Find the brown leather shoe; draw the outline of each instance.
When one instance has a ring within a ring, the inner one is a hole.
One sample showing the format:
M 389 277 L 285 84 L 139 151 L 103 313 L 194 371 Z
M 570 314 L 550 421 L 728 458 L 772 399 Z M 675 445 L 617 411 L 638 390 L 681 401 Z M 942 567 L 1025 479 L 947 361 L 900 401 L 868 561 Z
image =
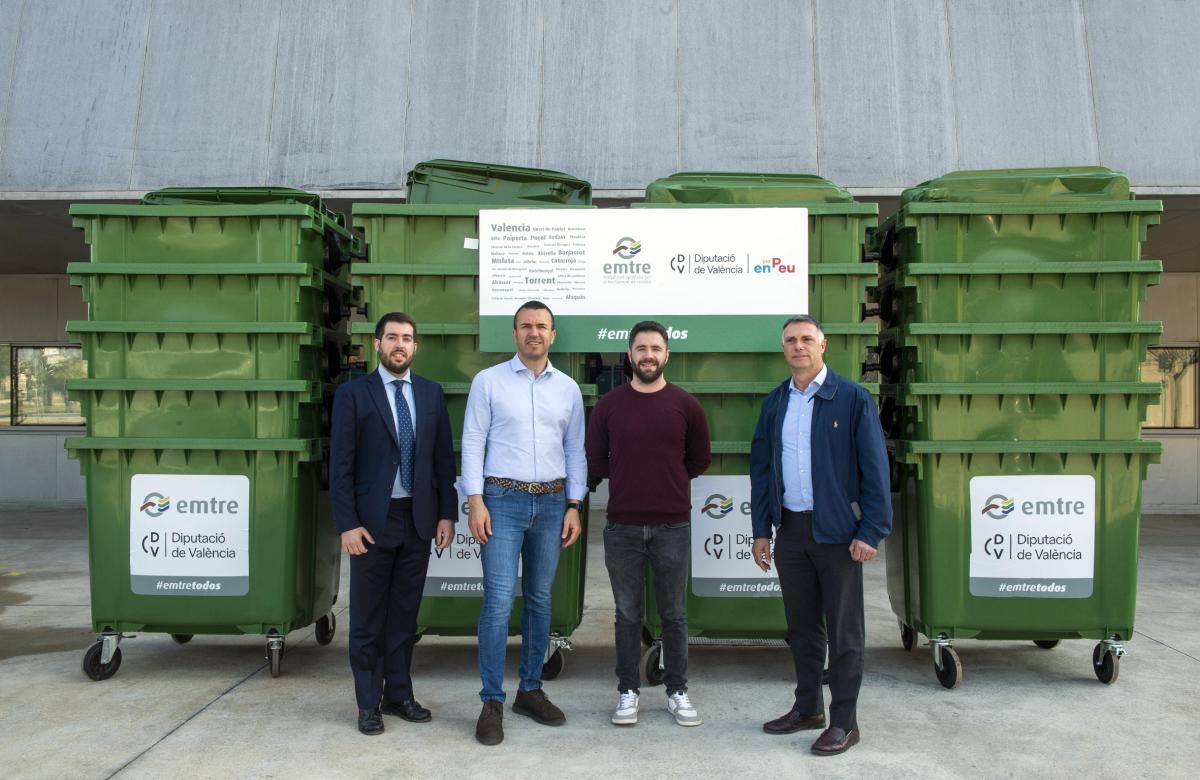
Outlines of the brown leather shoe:
M 516 713 L 527 716 L 544 725 L 553 726 L 560 726 L 565 724 L 565 716 L 561 710 L 551 703 L 542 689 L 537 689 L 529 691 L 518 691 L 511 709 Z
M 823 729 L 827 724 L 823 713 L 812 715 L 802 715 L 793 710 L 780 717 L 763 724 L 763 731 L 769 734 L 781 735 L 794 733 L 804 730 Z
M 856 728 L 848 732 L 839 727 L 830 727 L 821 734 L 811 747 L 813 753 L 819 755 L 836 755 L 844 752 L 860 741 L 860 731 Z
M 503 741 L 503 703 L 496 701 L 490 700 L 484 702 L 477 724 L 476 737 L 481 744 L 488 745 L 496 745 Z

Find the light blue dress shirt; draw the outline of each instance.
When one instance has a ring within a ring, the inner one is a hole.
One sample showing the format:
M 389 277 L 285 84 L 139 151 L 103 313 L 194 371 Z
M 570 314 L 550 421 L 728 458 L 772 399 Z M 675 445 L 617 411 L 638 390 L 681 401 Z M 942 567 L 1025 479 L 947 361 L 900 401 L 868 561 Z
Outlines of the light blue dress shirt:
M 387 406 L 391 410 L 393 429 L 393 435 L 398 431 L 398 420 L 395 401 L 395 383 L 403 382 L 401 392 L 409 407 L 415 439 L 417 428 L 417 418 L 410 371 L 406 370 L 399 379 L 381 365 L 377 369 L 383 383 Z M 410 495 L 402 486 L 399 467 L 397 468 L 391 498 L 406 498 Z
M 813 510 L 811 434 L 814 396 L 827 377 L 828 369 L 824 366 L 803 392 L 797 389 L 793 381 L 789 386 L 788 404 L 783 423 L 781 443 L 782 447 L 782 458 L 781 465 L 784 490 L 782 503 L 786 509 L 796 512 Z
M 582 500 L 586 493 L 585 423 L 581 391 L 575 381 L 549 364 L 536 378 L 515 354 L 511 360 L 479 372 L 472 382 L 467 403 L 462 438 L 462 490 L 468 495 L 482 495 L 485 476 L 491 476 L 529 482 L 546 482 L 565 478 L 567 499 Z

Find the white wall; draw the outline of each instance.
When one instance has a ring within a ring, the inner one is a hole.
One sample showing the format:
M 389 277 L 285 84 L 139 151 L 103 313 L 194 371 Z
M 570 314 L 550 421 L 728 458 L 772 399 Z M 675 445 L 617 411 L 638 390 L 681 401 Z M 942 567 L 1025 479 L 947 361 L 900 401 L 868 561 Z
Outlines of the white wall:
M 78 463 L 67 458 L 63 443 L 66 437 L 82 435 L 79 427 L 42 427 L 0 428 L 0 504 L 70 504 L 84 502 L 85 486 Z M 80 289 L 70 286 L 67 276 L 60 275 L 2 275 L 0 279 L 0 344 L 52 345 L 70 343 L 65 328 L 67 320 L 88 318 Z
M 1200 431 L 1147 431 L 1143 438 L 1163 442 L 1163 453 L 1160 463 L 1150 467 L 1143 489 L 1143 510 L 1148 513 L 1175 513 L 1200 514 Z M 1200 273 L 1164 273 L 1158 286 L 1150 288 L 1142 315 L 1142 320 L 1160 320 L 1164 322 L 1163 344 L 1200 344 Z

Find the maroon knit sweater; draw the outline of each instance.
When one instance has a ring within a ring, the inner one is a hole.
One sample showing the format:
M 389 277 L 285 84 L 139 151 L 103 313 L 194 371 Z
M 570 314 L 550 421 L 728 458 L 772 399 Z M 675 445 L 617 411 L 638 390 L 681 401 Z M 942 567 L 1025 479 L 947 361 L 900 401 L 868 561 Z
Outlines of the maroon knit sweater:
M 711 463 L 710 437 L 703 409 L 694 397 L 670 383 L 655 393 L 639 393 L 629 384 L 623 384 L 602 396 L 592 412 L 587 430 L 586 449 L 589 473 L 598 478 L 608 478 L 610 491 L 607 518 L 614 523 L 647 525 L 683 522 L 690 519 L 690 499 L 689 480 L 702 474 Z

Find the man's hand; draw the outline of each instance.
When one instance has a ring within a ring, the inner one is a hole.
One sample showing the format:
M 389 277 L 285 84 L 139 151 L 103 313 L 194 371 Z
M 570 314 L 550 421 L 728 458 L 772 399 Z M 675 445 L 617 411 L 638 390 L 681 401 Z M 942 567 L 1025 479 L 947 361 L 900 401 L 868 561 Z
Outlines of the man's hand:
M 475 540 L 481 544 L 486 544 L 492 533 L 492 528 L 490 514 L 480 494 L 468 496 L 469 509 L 468 520 L 468 527 Z
M 365 528 L 361 526 L 342 533 L 341 534 L 342 549 L 350 555 L 364 555 L 367 551 L 366 544 L 375 544 L 374 539 Z
M 772 558 L 771 547 L 771 540 L 768 538 L 754 538 L 752 546 L 752 556 L 755 563 L 763 572 L 770 572 Z
M 581 534 L 581 521 L 579 511 L 574 508 L 568 508 L 564 514 L 563 523 L 563 529 L 561 537 L 563 539 L 562 548 L 566 548 L 575 543 Z
M 436 549 L 443 550 L 449 546 L 453 538 L 454 532 L 454 522 L 449 519 L 440 519 L 436 528 L 435 537 Z
M 850 543 L 849 550 L 852 560 L 858 562 L 866 562 L 871 560 L 877 555 L 877 549 L 860 540 L 856 539 Z

